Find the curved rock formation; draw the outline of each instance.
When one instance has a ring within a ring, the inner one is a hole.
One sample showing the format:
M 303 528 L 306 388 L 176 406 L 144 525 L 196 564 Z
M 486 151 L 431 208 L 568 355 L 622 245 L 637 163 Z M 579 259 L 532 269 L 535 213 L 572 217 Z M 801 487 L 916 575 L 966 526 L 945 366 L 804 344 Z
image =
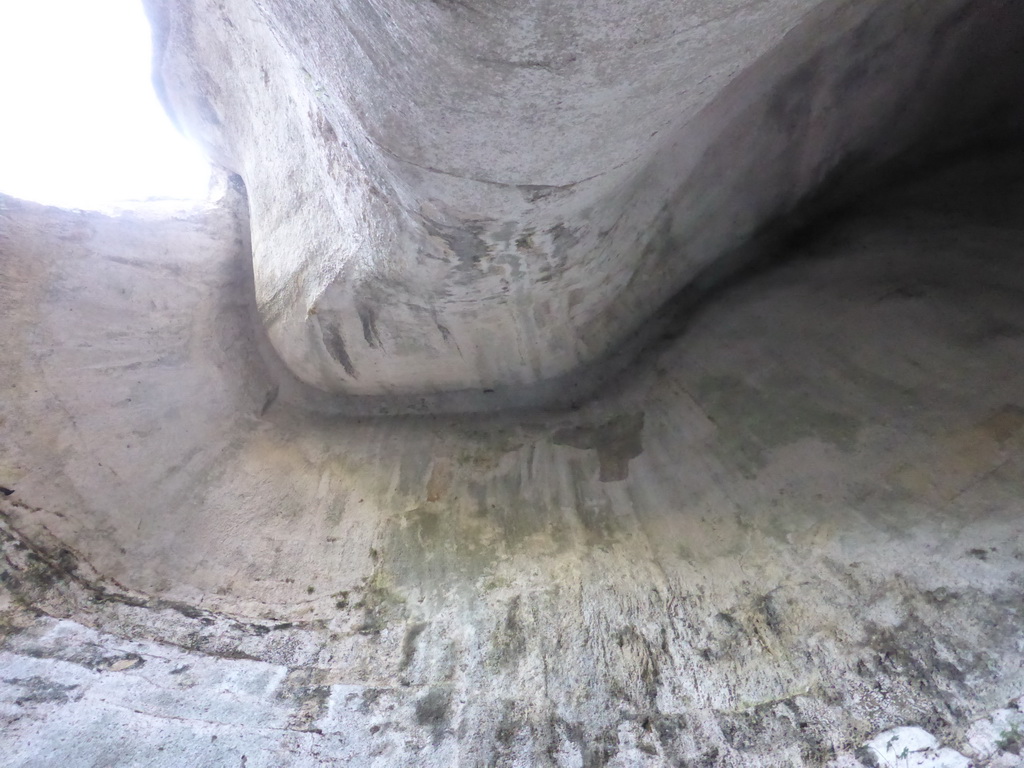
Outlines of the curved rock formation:
M 176 113 L 246 183 L 226 182 L 220 198 L 187 211 L 149 204 L 109 216 L 0 199 L 0 754 L 6 765 L 574 767 L 680 766 L 862 768 L 877 764 L 1012 766 L 1024 742 L 1020 627 L 1024 621 L 1024 167 L 1018 53 L 1024 9 L 1007 1 L 661 4 L 196 2 L 149 3 L 159 23 L 162 78 Z M 372 418 L 377 412 L 472 410 L 566 400 L 577 408 Z M 720 280 L 761 255 L 760 268 Z
M 277 398 L 252 328 L 242 209 L 229 203 L 177 216 L 139 211 L 112 218 L 5 200 L 0 219 L 4 318 L 0 458 L 4 603 L 0 603 L 0 740 L 9 765 L 240 765 L 454 766 L 853 766 L 856 746 L 894 725 L 916 725 L 961 750 L 966 726 L 1024 691 L 1019 649 L 1024 561 L 1020 494 L 1024 477 L 1024 285 L 1019 260 L 1024 240 L 1024 158 L 1013 152 L 958 167 L 886 194 L 791 253 L 797 258 L 738 285 L 679 326 L 617 386 L 577 412 L 489 417 L 360 419 L 315 417 Z
M 158 33 L 157 74 L 170 109 L 219 162 L 244 177 L 249 197 L 259 313 L 277 352 L 299 378 L 326 392 L 379 397 L 388 409 L 466 410 L 579 401 L 642 339 L 644 321 L 707 268 L 828 185 L 857 186 L 883 163 L 910 149 L 955 145 L 974 133 L 1002 131 L 1019 122 L 1023 75 L 1018 63 L 1024 16 L 1014 3 L 997 0 L 827 2 L 800 0 L 714 4 L 668 0 L 585 2 L 385 2 L 149 0 Z

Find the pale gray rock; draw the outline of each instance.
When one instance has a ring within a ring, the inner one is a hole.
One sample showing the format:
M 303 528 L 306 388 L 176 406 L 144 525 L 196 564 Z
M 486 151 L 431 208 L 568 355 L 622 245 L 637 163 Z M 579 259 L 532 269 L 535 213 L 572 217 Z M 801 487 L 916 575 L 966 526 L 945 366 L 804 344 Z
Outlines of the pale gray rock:
M 510 0 L 506 2 L 377 0 L 146 0 L 157 31 L 157 77 L 171 112 L 223 165 L 244 177 L 250 206 L 256 296 L 260 317 L 279 356 L 300 379 L 325 392 L 372 398 L 361 406 L 342 400 L 337 408 L 397 411 L 474 410 L 578 402 L 619 368 L 645 340 L 645 320 L 688 285 L 751 253 L 735 251 L 825 190 L 837 197 L 859 187 L 884 163 L 907 152 L 942 149 L 1019 124 L 1024 68 L 1019 66 L 1024 13 L 1017 3 L 994 0 L 856 0 L 728 0 Z
M 787 258 L 677 319 L 627 374 L 579 410 L 479 416 L 371 419 L 330 416 L 295 407 L 291 381 L 262 344 L 254 319 L 243 204 L 236 191 L 194 211 L 132 210 L 115 216 L 57 210 L 5 198 L 0 209 L 0 352 L 0 469 L 3 563 L 0 567 L 0 752 L 10 766 L 732 766 L 855 766 L 874 737 L 895 728 L 923 728 L 940 746 L 913 759 L 957 753 L 1012 766 L 1008 704 L 1024 692 L 1020 632 L 1024 616 L 1021 490 L 1024 486 L 1024 155 L 1012 152 L 967 162 L 872 198 L 786 252 Z
M 148 0 L 157 27 L 157 73 L 170 109 L 228 171 L 216 199 L 184 209 L 153 203 L 114 213 L 60 210 L 0 196 L 0 750 L 5 766 L 448 766 L 559 767 L 964 765 L 989 768 L 1020 765 L 1024 572 L 1024 162 L 1019 55 L 1024 6 L 999 0 L 694 2 L 321 2 Z

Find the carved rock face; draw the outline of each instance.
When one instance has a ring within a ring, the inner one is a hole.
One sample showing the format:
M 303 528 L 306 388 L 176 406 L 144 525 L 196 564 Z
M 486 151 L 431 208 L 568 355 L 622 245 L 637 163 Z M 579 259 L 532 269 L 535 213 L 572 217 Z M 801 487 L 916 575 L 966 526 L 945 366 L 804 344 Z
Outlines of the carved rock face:
M 146 0 L 157 29 L 157 75 L 170 109 L 220 162 L 243 177 L 249 195 L 256 297 L 262 321 L 277 353 L 299 379 L 326 393 L 359 396 L 363 406 L 379 410 L 468 410 L 577 401 L 643 342 L 651 316 L 710 267 L 756 255 L 735 250 L 826 187 L 841 195 L 907 151 L 949 147 L 980 131 L 993 135 L 1018 122 L 1024 75 L 1011 53 L 1024 28 L 1024 13 L 1012 3 L 959 0 L 824 2 L 813 0 L 702 2 L 671 0 L 451 2 L 288 0 Z
M 1024 157 L 1020 59 L 1024 5 L 1017 0 L 616 2 L 152 1 L 164 94 L 181 121 L 246 182 L 252 227 L 241 184 L 191 211 L 150 204 L 113 216 L 55 209 L 0 196 L 0 740 L 4 765 L 495 766 L 808 766 L 1012 764 L 1021 750 L 1024 600 Z M 800 239 L 783 238 L 893 166 L 1014 134 L 1018 144 L 950 158 L 872 191 Z M 361 418 L 363 412 L 495 407 L 576 399 L 626 360 L 630 370 L 578 408 L 385 419 Z M 688 304 L 736 265 L 773 251 L 786 257 L 679 316 L 659 316 L 659 303 Z
M 395 419 L 325 418 L 291 404 L 259 353 L 244 246 L 245 219 L 233 194 L 222 204 L 173 214 L 165 210 L 134 210 L 116 218 L 0 198 L 0 753 L 6 766 L 724 766 L 734 768 L 885 765 L 850 754 L 874 735 L 895 725 L 917 725 L 964 751 L 970 722 L 1024 692 L 1019 629 L 1024 624 L 1024 151 L 1003 152 L 875 192 L 849 215 L 787 253 L 794 257 L 718 295 L 632 368 L 629 376 L 575 411 Z M 914 746 L 905 730 L 871 739 L 883 759 Z M 996 713 L 988 743 L 1018 749 L 1009 715 Z

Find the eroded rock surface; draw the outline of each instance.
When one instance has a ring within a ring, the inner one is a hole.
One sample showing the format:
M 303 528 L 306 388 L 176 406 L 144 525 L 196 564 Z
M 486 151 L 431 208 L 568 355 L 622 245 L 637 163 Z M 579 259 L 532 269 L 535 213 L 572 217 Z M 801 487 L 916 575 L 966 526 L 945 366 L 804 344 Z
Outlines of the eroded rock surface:
M 148 0 L 158 33 L 158 75 L 171 111 L 245 184 L 228 183 L 220 200 L 185 210 L 148 205 L 114 215 L 58 210 L 0 196 L 0 751 L 7 765 L 416 766 L 725 766 L 733 768 L 1020 764 L 1024 571 L 1024 153 L 996 143 L 1020 139 L 1022 5 L 994 0 L 503 2 Z M 872 192 L 839 219 L 821 216 L 871 183 L 917 168 L 907 183 Z M 758 256 L 764 268 L 730 284 L 721 279 Z
M 147 0 L 157 31 L 157 74 L 170 109 L 222 164 L 243 176 L 250 199 L 255 287 L 260 316 L 279 355 L 299 378 L 325 392 L 376 398 L 371 407 L 388 411 L 479 410 L 581 401 L 645 340 L 643 325 L 673 295 L 826 186 L 837 194 L 857 188 L 881 165 L 906 152 L 947 147 L 1019 126 L 1024 74 L 1019 62 L 1024 13 L 1017 3 L 997 0 L 705 1 L 694 0 L 453 2 L 285 0 Z
M 238 196 L 192 212 L 75 213 L 5 199 L 0 210 L 0 276 L 5 332 L 0 339 L 0 474 L 3 546 L 0 669 L 0 746 L 10 765 L 439 766 L 856 766 L 878 734 L 909 726 L 927 731 L 940 749 L 1011 766 L 1014 715 L 1005 710 L 1024 691 L 1019 632 L 1024 620 L 1024 345 L 1024 157 L 1009 153 L 959 166 L 882 195 L 787 253 L 791 258 L 735 286 L 684 318 L 617 383 L 579 410 L 481 417 L 358 419 L 311 413 L 262 345 L 253 323 L 244 208 Z

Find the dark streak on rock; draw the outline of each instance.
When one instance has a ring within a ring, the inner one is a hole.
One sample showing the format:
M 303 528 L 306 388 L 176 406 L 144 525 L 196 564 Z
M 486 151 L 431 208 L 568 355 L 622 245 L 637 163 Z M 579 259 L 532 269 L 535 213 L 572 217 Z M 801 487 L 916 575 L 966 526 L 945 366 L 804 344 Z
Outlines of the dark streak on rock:
M 403 639 L 402 650 L 402 655 L 399 667 L 400 671 L 409 668 L 415 654 L 417 640 L 420 635 L 429 625 L 425 622 L 419 622 L 410 626 L 407 630 Z
M 440 688 L 432 688 L 420 699 L 416 702 L 415 709 L 416 720 L 419 725 L 430 728 L 432 732 L 432 739 L 435 746 L 441 742 L 448 725 L 451 696 L 450 691 Z
M 371 305 L 360 305 L 357 310 L 362 325 L 363 335 L 368 346 L 378 349 L 383 349 L 381 341 L 376 324 L 376 311 Z
M 79 687 L 75 685 L 62 685 L 38 676 L 34 676 L 26 678 L 4 678 L 3 683 L 19 687 L 25 691 L 24 695 L 19 696 L 14 703 L 20 707 L 26 704 L 53 703 L 63 704 L 68 702 L 71 698 L 68 693 Z M 74 698 L 77 700 L 83 697 L 81 693 Z
M 279 387 L 274 385 L 267 393 L 260 411 L 260 417 L 264 416 L 277 399 L 279 392 Z
M 341 334 L 340 329 L 336 326 L 329 326 L 323 330 L 323 335 L 325 347 L 332 358 L 340 364 L 351 378 L 358 378 L 355 368 L 347 352 L 344 340 Z
M 445 242 L 449 251 L 456 260 L 456 267 L 461 273 L 462 282 L 475 281 L 487 267 L 486 260 L 492 249 L 483 238 L 486 222 L 469 222 L 457 227 L 445 225 L 420 213 L 424 228 L 428 234 Z
M 641 413 L 620 415 L 602 424 L 594 426 L 584 426 L 562 429 L 555 432 L 551 438 L 555 445 L 565 445 L 583 450 L 592 449 L 597 451 L 600 468 L 600 480 L 604 482 L 625 480 L 628 476 L 629 461 L 642 453 L 642 433 L 645 415 Z
M 0 572 L 0 584 L 9 591 L 18 603 L 27 606 L 46 600 L 48 596 L 61 591 L 72 585 L 82 590 L 84 599 L 95 606 L 111 605 L 157 612 L 172 611 L 200 625 L 184 641 L 166 641 L 183 648 L 222 658 L 258 661 L 262 660 L 235 647 L 225 647 L 225 636 L 213 630 L 214 637 L 206 636 L 204 631 L 219 624 L 214 614 L 186 603 L 156 598 L 146 598 L 111 589 L 104 585 L 85 578 L 79 574 L 78 557 L 66 547 L 53 551 L 30 541 L 16 530 L 4 514 L 0 512 L 0 544 L 10 548 L 8 552 L 21 552 L 18 558 L 5 557 L 10 569 Z M 107 663 L 107 659 L 97 659 L 84 664 L 90 668 L 96 669 Z
M 527 643 L 527 635 L 520 617 L 521 601 L 521 595 L 516 595 L 509 603 L 504 620 L 497 630 L 493 644 L 497 664 L 503 667 L 514 667 L 526 653 Z
M 449 328 L 435 319 L 435 324 L 438 330 L 441 334 L 443 341 L 447 343 L 452 341 L 452 335 Z

